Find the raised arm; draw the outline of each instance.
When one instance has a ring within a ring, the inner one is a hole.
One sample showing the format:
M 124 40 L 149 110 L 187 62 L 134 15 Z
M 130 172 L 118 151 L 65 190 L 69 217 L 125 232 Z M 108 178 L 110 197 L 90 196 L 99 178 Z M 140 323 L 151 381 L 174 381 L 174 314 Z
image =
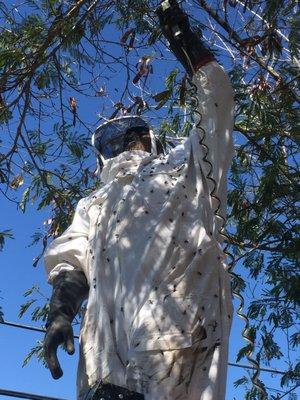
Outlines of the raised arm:
M 202 176 L 206 182 L 213 210 L 219 209 L 219 213 L 225 218 L 226 210 L 227 174 L 233 155 L 233 144 L 232 137 L 234 108 L 233 91 L 228 76 L 198 35 L 191 28 L 187 16 L 181 9 L 175 0 L 165 0 L 159 7 L 157 11 L 163 33 L 169 43 L 171 50 L 184 67 L 194 84 L 194 93 L 197 105 L 193 111 L 194 121 L 194 128 L 187 141 L 191 146 L 194 161 L 199 165 Z M 220 230 L 220 220 L 217 221 L 211 229 L 215 232 Z

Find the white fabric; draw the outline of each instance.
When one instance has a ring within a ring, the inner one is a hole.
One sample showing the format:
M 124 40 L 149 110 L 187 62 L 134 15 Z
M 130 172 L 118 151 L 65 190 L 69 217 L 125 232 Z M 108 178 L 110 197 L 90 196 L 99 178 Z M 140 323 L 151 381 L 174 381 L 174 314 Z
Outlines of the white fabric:
M 126 152 L 105 164 L 102 176 L 105 186 L 79 202 L 72 225 L 62 236 L 54 240 L 46 252 L 45 261 L 50 283 L 57 274 L 66 269 L 77 268 L 84 270 L 90 285 L 87 309 L 82 325 L 80 338 L 81 354 L 78 372 L 78 399 L 83 398 L 84 391 L 100 379 L 144 393 L 146 400 L 224 400 L 227 363 L 227 347 L 231 322 L 232 308 L 229 279 L 225 267 L 224 255 L 220 247 L 207 178 L 207 166 L 203 159 L 203 148 L 199 143 L 199 131 L 195 130 L 183 144 L 176 147 L 167 156 L 159 157 L 140 151 Z M 233 153 L 231 134 L 233 125 L 233 99 L 231 86 L 223 70 L 215 61 L 201 68 L 193 79 L 198 88 L 199 110 L 202 115 L 201 126 L 205 131 L 214 178 L 217 182 L 217 194 L 221 199 L 223 213 L 226 207 L 226 175 Z

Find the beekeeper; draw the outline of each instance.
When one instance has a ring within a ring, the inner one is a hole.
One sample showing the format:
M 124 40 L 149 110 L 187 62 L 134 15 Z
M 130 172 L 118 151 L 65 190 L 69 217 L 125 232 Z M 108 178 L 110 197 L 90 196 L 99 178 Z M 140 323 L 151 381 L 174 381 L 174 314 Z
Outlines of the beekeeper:
M 228 77 L 190 27 L 185 13 L 172 1 L 161 6 L 158 11 L 163 34 L 167 37 L 171 49 L 190 75 L 197 88 L 198 108 L 196 127 L 185 141 L 166 154 L 159 154 L 156 138 L 147 123 L 139 116 L 123 117 L 107 122 L 98 128 L 93 138 L 101 169 L 101 188 L 79 202 L 71 226 L 48 247 L 45 257 L 46 270 L 53 288 L 44 346 L 45 357 L 53 377 L 57 379 L 63 374 L 56 355 L 58 345 L 63 344 L 70 355 L 74 352 L 72 322 L 83 301 L 87 298 L 87 305 L 80 332 L 80 358 L 78 372 L 78 399 L 179 400 L 223 400 L 225 395 L 228 343 L 232 312 L 230 285 L 219 233 L 220 224 L 215 214 L 216 202 L 211 194 L 213 178 L 216 184 L 215 196 L 221 200 L 220 212 L 225 218 L 226 200 L 226 174 L 232 160 L 233 96 Z

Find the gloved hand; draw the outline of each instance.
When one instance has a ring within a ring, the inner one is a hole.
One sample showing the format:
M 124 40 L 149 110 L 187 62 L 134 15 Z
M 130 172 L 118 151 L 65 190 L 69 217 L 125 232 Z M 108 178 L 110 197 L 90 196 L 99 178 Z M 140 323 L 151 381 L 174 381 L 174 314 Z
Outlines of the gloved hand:
M 57 349 L 59 345 L 63 344 L 69 355 L 74 354 L 74 342 L 73 329 L 71 324 L 81 305 L 88 295 L 89 287 L 85 276 L 82 271 L 72 270 L 74 271 L 65 271 L 59 274 L 55 279 L 53 285 L 53 291 L 50 303 L 50 309 L 46 325 L 47 330 L 44 340 L 44 354 L 46 362 L 54 379 L 59 379 L 63 374 L 57 356 Z
M 70 355 L 74 354 L 74 342 L 73 329 L 71 324 L 68 320 L 61 316 L 58 316 L 49 326 L 46 333 L 44 341 L 44 353 L 46 362 L 54 379 L 59 379 L 63 374 L 57 355 L 57 349 L 59 345 L 63 344 L 67 351 Z
M 158 15 L 161 28 L 164 35 L 170 43 L 174 40 L 181 40 L 180 36 L 184 33 L 189 33 L 190 27 L 188 17 L 186 13 L 180 8 L 176 0 L 166 0 L 168 1 L 163 1 L 156 11 L 157 15 Z
M 205 47 L 200 39 L 190 26 L 187 14 L 180 8 L 176 0 L 167 0 L 162 2 L 160 6 L 156 10 L 163 34 L 167 39 L 170 45 L 170 48 L 191 77 L 197 70 L 197 69 L 209 62 L 214 60 L 213 54 Z

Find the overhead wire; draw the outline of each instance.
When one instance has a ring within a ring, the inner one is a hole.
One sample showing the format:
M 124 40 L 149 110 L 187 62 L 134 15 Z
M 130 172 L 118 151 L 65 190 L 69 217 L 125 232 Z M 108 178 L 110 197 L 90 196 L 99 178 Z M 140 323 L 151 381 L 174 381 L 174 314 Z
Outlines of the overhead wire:
M 4 389 L 0 388 L 0 396 L 4 396 L 17 398 L 35 400 L 66 400 L 66 399 L 50 397 L 48 396 L 33 394 L 24 392 L 9 390 Z
M 0 324 L 15 328 L 16 328 L 43 333 L 47 332 L 46 331 L 46 329 L 31 326 L 22 324 L 15 323 L 2 320 L 4 321 L 0 321 Z M 253 367 L 245 364 L 234 363 L 232 362 L 228 362 L 228 366 L 236 367 L 244 369 L 248 369 L 252 370 L 256 368 Z M 262 367 L 261 370 L 262 371 L 270 373 L 280 374 L 283 375 L 287 373 L 284 371 L 270 368 Z M 74 335 L 74 338 L 79 339 L 79 335 Z
M 34 331 L 39 332 L 45 333 L 47 329 L 35 327 L 27 325 L 21 324 L 16 323 L 3 320 L 4 321 L 0 321 L 0 324 L 6 325 L 11 327 L 20 328 L 26 330 Z M 74 338 L 79 339 L 79 337 L 78 335 L 74 335 Z

